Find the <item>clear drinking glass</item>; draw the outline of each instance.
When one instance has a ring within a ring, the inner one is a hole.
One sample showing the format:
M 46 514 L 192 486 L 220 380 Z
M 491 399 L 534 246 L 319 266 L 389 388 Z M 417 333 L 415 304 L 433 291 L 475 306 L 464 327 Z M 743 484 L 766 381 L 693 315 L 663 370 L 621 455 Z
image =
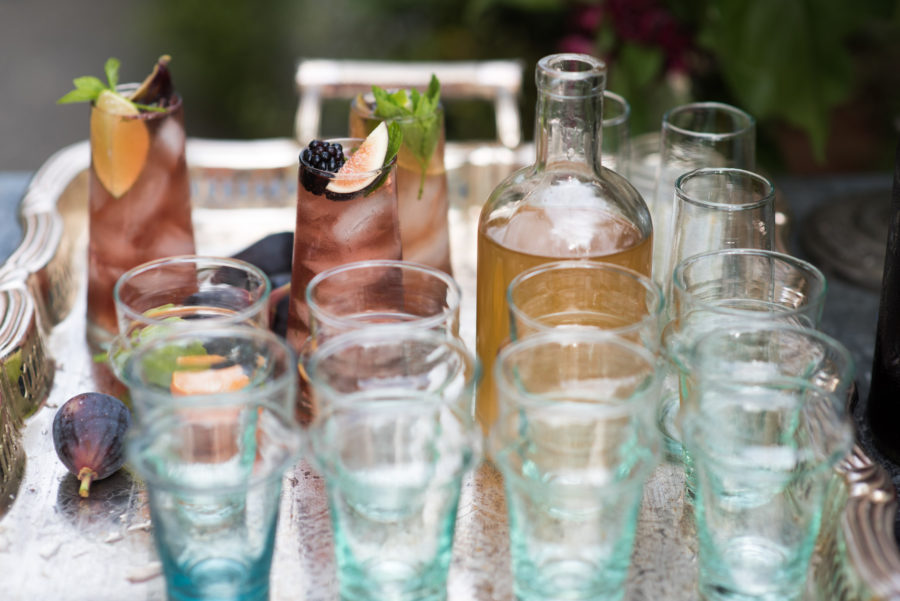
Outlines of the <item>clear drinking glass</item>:
M 477 373 L 475 358 L 456 340 L 437 332 L 406 326 L 385 326 L 346 333 L 326 341 L 312 356 L 306 365 L 319 410 L 309 430 L 315 462 L 325 479 L 334 532 L 341 600 L 354 601 L 438 601 L 446 598 L 446 583 L 462 479 L 476 458 L 478 441 L 473 413 L 472 396 Z
M 89 211 L 87 337 L 93 347 L 105 347 L 117 332 L 112 290 L 117 279 L 126 271 L 142 263 L 165 256 L 195 253 L 190 198 L 190 185 L 185 152 L 185 135 L 182 99 L 176 93 L 165 101 L 163 111 L 143 111 L 136 115 L 124 115 L 107 112 L 94 104 L 91 109 L 91 164 L 89 182 Z M 120 92 L 128 96 L 137 90 L 138 84 L 120 85 Z
M 521 273 L 513 279 L 507 292 L 507 299 L 510 312 L 510 340 L 515 340 L 557 328 L 593 328 L 612 332 L 643 345 L 652 350 L 658 350 L 663 303 L 663 296 L 659 286 L 648 277 L 630 269 L 612 264 L 589 261 L 561 261 L 537 266 Z
M 756 333 L 737 347 L 730 345 L 735 336 L 716 332 L 698 342 L 692 355 L 693 379 L 691 405 L 683 424 L 685 446 L 693 460 L 696 480 L 695 514 L 699 539 L 700 589 L 702 598 L 717 601 L 743 601 L 749 599 L 774 601 L 801 600 L 833 466 L 849 452 L 853 444 L 852 426 L 846 408 L 846 395 L 827 390 L 793 370 L 802 363 L 785 352 L 768 352 L 764 343 L 772 337 Z M 770 330 L 781 342 L 791 329 Z M 783 361 L 791 361 L 796 365 L 785 371 Z M 852 369 L 840 377 L 852 376 Z M 814 366 L 825 365 L 816 359 Z
M 353 262 L 326 270 L 311 280 L 306 291 L 310 334 L 300 351 L 301 369 L 301 393 L 298 397 L 298 417 L 304 424 L 312 418 L 316 410 L 303 365 L 321 343 L 338 334 L 371 326 L 403 323 L 425 330 L 436 330 L 452 337 L 458 337 L 461 291 L 455 280 L 444 271 L 423 265 L 404 261 L 376 260 Z
M 748 323 L 761 324 L 776 322 L 815 328 L 819 324 L 824 306 L 826 287 L 825 277 L 818 268 L 800 259 L 772 251 L 752 249 L 724 249 L 695 255 L 682 261 L 674 270 L 672 308 L 674 317 L 663 330 L 661 344 L 669 368 L 660 403 L 659 426 L 665 437 L 668 457 L 680 461 L 682 454 L 676 422 L 689 368 L 689 351 L 702 335 L 723 327 Z
M 401 260 L 402 252 L 398 215 L 395 161 L 374 171 L 340 175 L 319 170 L 300 162 L 297 209 L 292 263 L 291 294 L 287 333 L 287 339 L 298 353 L 309 335 L 309 315 L 306 303 L 306 287 L 315 275 L 329 268 L 354 261 L 373 259 Z M 348 194 L 339 194 L 328 190 L 327 185 L 341 185 L 372 180 L 364 189 Z M 345 156 L 349 156 L 362 142 L 360 138 L 328 140 L 341 145 Z
M 443 107 L 439 105 L 433 113 L 415 118 L 397 118 L 390 120 L 399 123 L 404 134 L 404 140 L 397 159 L 397 184 L 400 230 L 404 259 L 424 264 L 452 274 L 450 254 L 448 215 L 449 208 L 447 175 L 444 160 L 445 132 Z M 382 120 L 374 116 L 375 100 L 372 94 L 359 96 L 350 104 L 349 131 L 351 137 L 365 138 Z M 430 140 L 421 134 L 434 131 L 433 145 L 427 162 L 423 164 L 423 155 L 428 154 L 428 149 L 422 147 Z M 407 131 L 414 135 L 407 136 Z
M 164 572 L 169 599 L 184 601 L 266 601 L 269 597 L 269 578 L 278 517 L 283 474 L 297 460 L 303 432 L 282 404 L 271 403 L 255 394 L 244 390 L 220 393 L 187 405 L 169 403 L 131 433 L 127 445 L 128 460 L 146 484 L 156 549 Z M 252 386 L 251 391 L 263 388 L 262 384 Z
M 128 344 L 134 342 L 147 327 L 164 325 L 169 326 L 191 322 L 200 319 L 213 319 L 222 325 L 243 323 L 267 329 L 269 321 L 269 299 L 271 284 L 268 277 L 256 266 L 241 260 L 208 256 L 186 255 L 165 258 L 139 265 L 125 272 L 116 282 L 113 292 L 119 336 L 123 336 Z
M 629 121 L 631 109 L 629 104 L 625 98 L 618 94 L 605 90 L 603 96 L 601 160 L 603 166 L 629 178 L 631 149 L 630 128 Z
M 671 297 L 671 272 L 678 263 L 690 256 L 704 252 L 728 248 L 774 249 L 775 211 L 775 189 L 769 180 L 755 173 L 733 168 L 701 168 L 681 175 L 676 180 L 670 265 L 662 274 L 664 282 L 668 282 L 667 297 Z
M 491 455 L 504 477 L 509 518 L 515 596 L 521 601 L 543 601 L 547 599 L 584 599 L 614 601 L 622 598 L 633 548 L 636 522 L 645 480 L 656 463 L 659 449 L 658 433 L 652 422 L 659 380 L 655 355 L 645 348 L 614 335 L 596 330 L 558 330 L 523 338 L 502 349 L 495 364 L 500 414 L 489 435 Z
M 738 108 L 725 104 L 713 102 L 699 102 L 679 106 L 672 109 L 663 116 L 661 130 L 659 167 L 653 200 L 649 203 L 654 226 L 653 261 L 655 278 L 660 282 L 669 275 L 658 271 L 671 269 L 670 252 L 672 248 L 673 226 L 672 218 L 675 182 L 678 177 L 689 171 L 704 167 L 728 167 L 749 170 L 755 170 L 755 121 L 753 117 Z
M 145 339 L 131 350 L 128 360 L 122 364 L 121 377 L 129 390 L 138 423 L 152 421 L 155 411 L 172 407 L 192 407 L 218 404 L 220 398 L 232 403 L 241 400 L 278 407 L 283 410 L 293 412 L 296 394 L 297 368 L 296 356 L 285 341 L 270 331 L 246 325 L 222 325 L 210 322 L 199 322 L 190 328 L 173 328 L 156 337 Z
M 323 271 L 310 281 L 306 293 L 306 299 L 309 310 L 311 339 L 317 344 L 334 335 L 370 325 L 392 323 L 409 323 L 423 329 L 434 329 L 458 337 L 461 290 L 455 280 L 444 271 L 420 264 L 404 261 L 375 260 L 354 262 Z

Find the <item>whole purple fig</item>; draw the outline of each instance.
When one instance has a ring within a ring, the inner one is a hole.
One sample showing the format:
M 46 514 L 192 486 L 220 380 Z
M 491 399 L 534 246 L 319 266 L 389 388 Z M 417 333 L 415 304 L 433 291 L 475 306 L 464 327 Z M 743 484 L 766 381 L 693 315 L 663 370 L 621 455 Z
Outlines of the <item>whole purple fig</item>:
M 57 454 L 62 462 L 80 481 L 79 496 L 88 497 L 91 481 L 105 479 L 118 470 L 125 462 L 124 437 L 131 423 L 130 411 L 119 399 L 102 393 L 89 392 L 75 395 L 59 408 L 53 420 L 53 439 Z

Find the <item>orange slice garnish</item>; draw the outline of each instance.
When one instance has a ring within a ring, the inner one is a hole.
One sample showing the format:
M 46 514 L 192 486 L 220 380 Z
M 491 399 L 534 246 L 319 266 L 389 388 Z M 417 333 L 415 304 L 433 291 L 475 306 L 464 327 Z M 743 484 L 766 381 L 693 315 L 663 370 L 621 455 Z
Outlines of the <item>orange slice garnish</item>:
M 190 395 L 202 395 L 236 391 L 248 385 L 249 379 L 240 366 L 235 364 L 223 369 L 209 369 L 197 371 L 177 370 L 173 372 L 170 388 L 172 394 L 177 396 Z
M 133 185 L 143 170 L 149 152 L 150 140 L 149 132 L 144 122 L 138 118 L 139 112 L 135 106 L 118 94 L 105 90 L 99 96 L 91 110 L 90 129 L 92 164 L 97 176 L 104 187 L 113 197 L 118 198 L 125 194 Z
M 214 354 L 209 354 L 205 355 L 188 355 L 178 356 L 176 359 L 176 365 L 182 367 L 209 367 L 225 361 L 225 357 Z

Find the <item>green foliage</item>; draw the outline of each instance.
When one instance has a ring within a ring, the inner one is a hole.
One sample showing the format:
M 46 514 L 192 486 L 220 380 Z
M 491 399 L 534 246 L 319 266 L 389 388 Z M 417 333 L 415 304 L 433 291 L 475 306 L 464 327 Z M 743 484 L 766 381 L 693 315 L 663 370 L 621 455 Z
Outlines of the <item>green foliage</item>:
M 742 0 L 721 0 L 709 5 L 702 18 L 697 41 L 715 57 L 720 75 L 742 107 L 759 119 L 780 118 L 806 131 L 818 158 L 823 160 L 831 109 L 849 97 L 855 83 L 852 59 L 847 47 L 847 39 L 869 17 L 862 3 L 765 0 L 746 2 Z

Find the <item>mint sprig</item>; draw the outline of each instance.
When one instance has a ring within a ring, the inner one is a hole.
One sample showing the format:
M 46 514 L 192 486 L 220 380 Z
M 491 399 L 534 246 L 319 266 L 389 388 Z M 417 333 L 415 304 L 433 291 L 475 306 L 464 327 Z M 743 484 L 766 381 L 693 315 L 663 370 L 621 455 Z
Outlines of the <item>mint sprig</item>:
M 422 196 L 427 169 L 440 137 L 440 119 L 437 110 L 440 98 L 440 83 L 433 73 L 428 87 L 424 95 L 415 89 L 398 91 L 391 93 L 375 85 L 372 89 L 376 104 L 374 114 L 377 118 L 398 123 L 402 131 L 404 143 L 419 164 L 421 171 L 421 177 L 418 198 Z
M 107 81 L 106 83 L 94 76 L 86 76 L 78 77 L 73 80 L 74 88 L 58 100 L 56 104 L 66 104 L 80 102 L 95 102 L 102 92 L 107 90 L 117 94 L 116 89 L 119 82 L 119 75 L 120 61 L 115 58 L 110 58 L 105 62 L 104 71 Z M 127 98 L 122 96 L 139 110 L 155 112 L 166 112 L 165 108 L 157 106 L 136 103 Z
M 90 102 L 95 101 L 104 90 L 109 90 L 115 92 L 115 89 L 118 84 L 118 76 L 120 64 L 119 60 L 115 58 L 110 58 L 105 62 L 104 69 L 107 80 L 107 84 L 95 76 L 85 76 L 74 78 L 73 83 L 75 88 L 57 100 L 57 104 L 65 104 L 79 102 Z

